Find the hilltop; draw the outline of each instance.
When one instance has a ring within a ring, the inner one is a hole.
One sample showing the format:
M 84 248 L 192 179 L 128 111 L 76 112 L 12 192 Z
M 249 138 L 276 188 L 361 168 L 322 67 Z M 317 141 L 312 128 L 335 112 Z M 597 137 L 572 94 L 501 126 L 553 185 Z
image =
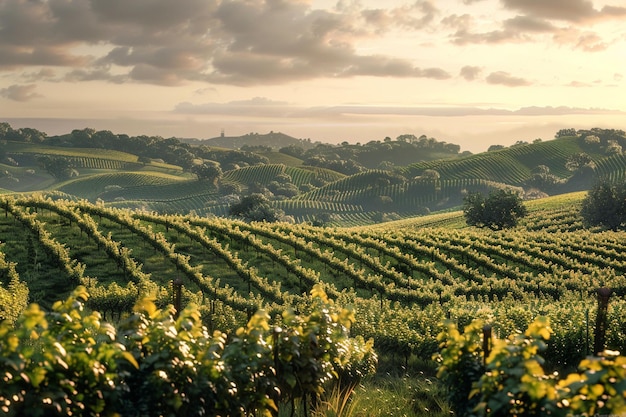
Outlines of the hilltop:
M 275 132 L 271 131 L 267 134 L 251 133 L 239 136 L 225 136 L 223 132 L 220 136 L 207 139 L 202 139 L 188 138 L 180 139 L 182 142 L 197 146 L 203 145 L 213 147 L 218 147 L 230 149 L 239 149 L 247 147 L 256 147 L 269 148 L 273 150 L 278 150 L 281 148 L 292 146 L 299 146 L 305 149 L 313 148 L 318 142 L 312 142 L 311 139 L 298 139 L 280 132 Z

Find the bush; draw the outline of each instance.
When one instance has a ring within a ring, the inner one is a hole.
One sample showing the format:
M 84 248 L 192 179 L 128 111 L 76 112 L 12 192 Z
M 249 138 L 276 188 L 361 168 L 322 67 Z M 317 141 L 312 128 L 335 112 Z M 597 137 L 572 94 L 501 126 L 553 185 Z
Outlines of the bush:
M 623 415 L 626 411 L 626 358 L 613 351 L 604 351 L 600 357 L 590 357 L 580 362 L 577 373 L 572 373 L 560 380 L 558 373 L 546 374 L 543 368 L 544 359 L 541 355 L 552 333 L 547 317 L 538 317 L 523 334 L 517 333 L 505 339 L 491 339 L 493 347 L 483 363 L 482 358 L 485 353 L 479 345 L 485 345 L 481 331 L 484 324 L 478 320 L 471 323 L 462 334 L 453 323 L 448 322 L 439 337 L 441 351 L 433 357 L 439 362 L 438 376 L 449 384 L 451 404 L 459 416 L 511 416 L 564 416 Z
M 0 323 L 0 411 L 9 416 L 153 416 L 211 416 L 276 415 L 279 404 L 297 398 L 313 400 L 336 387 L 350 390 L 365 376 L 374 372 L 377 358 L 370 341 L 349 337 L 349 328 L 353 318 L 352 311 L 334 306 L 319 285 L 311 293 L 309 315 L 301 316 L 287 310 L 282 316 L 281 328 L 270 328 L 268 315 L 261 311 L 254 315 L 246 325 L 230 335 L 217 331 L 211 334 L 202 323 L 198 308 L 192 305 L 184 309 L 176 319 L 171 308 L 160 310 L 148 299 L 140 300 L 131 316 L 121 322 L 117 328 L 100 320 L 100 314 L 83 310 L 89 294 L 80 286 L 66 301 L 55 303 L 51 312 L 45 313 L 35 303 L 27 308 L 13 327 L 7 321 Z

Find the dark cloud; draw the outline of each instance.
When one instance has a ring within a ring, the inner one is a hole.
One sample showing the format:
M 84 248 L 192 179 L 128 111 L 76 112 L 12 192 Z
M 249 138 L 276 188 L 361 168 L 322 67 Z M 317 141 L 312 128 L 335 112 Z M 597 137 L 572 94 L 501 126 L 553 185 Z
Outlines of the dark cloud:
M 242 0 L 87 0 L 79 1 L 57 0 L 38 1 L 28 0 L 3 0 L 0 5 L 0 69 L 9 70 L 27 66 L 54 66 L 68 68 L 65 80 L 107 80 L 113 82 L 131 81 L 164 85 L 177 85 L 194 80 L 243 85 L 284 82 L 319 77 L 346 77 L 358 75 L 423 77 L 441 79 L 449 77 L 443 69 L 421 69 L 408 60 L 386 56 L 370 56 L 359 53 L 355 46 L 358 39 L 372 37 L 400 26 L 416 31 L 432 23 L 438 11 L 433 0 L 420 0 L 405 6 L 380 10 L 365 10 L 355 5 L 331 10 L 312 10 L 309 1 L 263 0 L 256 1 Z
M 579 22 L 612 19 L 626 16 L 626 7 L 614 6 L 606 6 L 599 10 L 594 8 L 593 2 L 588 0 L 501 0 L 501 3 L 507 8 L 518 11 L 537 18 L 543 18 L 573 22 Z
M 513 31 L 536 32 L 536 33 L 549 32 L 555 30 L 555 26 L 546 20 L 542 19 L 535 18 L 530 16 L 519 15 L 515 17 L 504 21 L 504 27 L 508 30 Z
M 492 31 L 484 32 L 476 32 L 472 31 L 472 17 L 466 14 L 461 16 L 455 15 L 450 15 L 441 20 L 443 24 L 455 30 L 454 34 L 451 37 L 454 44 L 462 45 L 476 43 L 483 43 L 492 44 L 514 42 L 527 42 L 532 40 L 531 35 L 536 33 L 549 32 L 555 29 L 553 25 L 547 21 L 526 16 L 519 15 L 513 18 L 505 20 L 501 23 L 501 28 Z
M 581 20 L 594 14 L 595 10 L 591 1 L 583 0 L 501 0 L 501 3 L 507 8 L 514 10 L 520 11 L 529 15 L 537 17 L 562 20 L 577 21 Z
M 531 84 L 528 80 L 521 78 L 513 76 L 507 72 L 501 71 L 493 72 L 486 77 L 487 83 L 492 84 L 497 84 L 512 87 L 527 86 Z
M 20 75 L 20 79 L 30 83 L 43 80 L 46 81 L 55 80 L 56 73 L 53 69 L 49 68 L 43 68 L 36 72 L 24 72 Z
M 243 86 L 281 83 L 326 77 L 350 77 L 361 76 L 447 79 L 452 77 L 446 69 L 390 55 L 368 54 L 359 49 L 360 43 L 398 29 L 417 31 L 447 30 L 452 42 L 459 45 L 482 43 L 531 42 L 542 36 L 551 36 L 554 42 L 589 52 L 605 50 L 611 43 L 579 23 L 626 16 L 626 8 L 612 5 L 597 10 L 589 0 L 500 0 L 503 7 L 518 15 L 500 22 L 496 30 L 482 32 L 475 28 L 472 16 L 465 14 L 442 17 L 435 0 L 416 0 L 399 7 L 366 9 L 358 1 L 339 2 L 334 9 L 312 9 L 312 2 L 307 0 L 37 0 L 0 0 L 0 71 L 18 71 L 28 67 L 35 67 L 21 82 L 102 80 L 117 83 L 132 82 L 162 85 L 179 85 L 192 81 L 204 81 L 215 84 L 225 83 Z M 54 70 L 54 75 L 37 73 L 42 67 Z M 468 7 L 482 0 L 462 0 Z M 467 79 L 477 76 L 468 71 L 460 75 Z M 554 21 L 568 23 L 571 27 L 558 27 Z
M 386 31 L 393 27 L 402 27 L 411 29 L 420 28 L 431 23 L 439 12 L 433 1 L 418 1 L 410 5 L 406 5 L 401 7 L 389 9 L 366 9 L 359 12 L 366 24 L 374 28 L 378 31 Z
M 76 82 L 83 81 L 106 81 L 121 84 L 128 80 L 128 75 L 113 75 L 107 67 L 96 67 L 85 70 L 86 69 L 78 69 L 68 72 L 62 79 L 62 81 Z
M 30 101 L 30 100 L 42 97 L 41 95 L 35 92 L 36 88 L 36 84 L 31 84 L 27 85 L 12 85 L 6 88 L 0 89 L 0 96 L 10 100 L 22 102 Z
M 534 42 L 542 35 L 551 35 L 557 43 L 567 45 L 588 52 L 596 52 L 606 49 L 610 43 L 588 28 L 599 21 L 624 18 L 626 14 L 626 7 L 614 6 L 606 6 L 600 9 L 596 9 L 591 1 L 585 0 L 500 0 L 503 7 L 518 14 L 514 17 L 501 21 L 499 27 L 491 31 L 483 32 L 475 30 L 472 18 L 468 15 L 451 15 L 444 18 L 440 22 L 454 30 L 450 40 L 454 43 L 460 45 L 479 43 L 493 44 L 515 42 Z

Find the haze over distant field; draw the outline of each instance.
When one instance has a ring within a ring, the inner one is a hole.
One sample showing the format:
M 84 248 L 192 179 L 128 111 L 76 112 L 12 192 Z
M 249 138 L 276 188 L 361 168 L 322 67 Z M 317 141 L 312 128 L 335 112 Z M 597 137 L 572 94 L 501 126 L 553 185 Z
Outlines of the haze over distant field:
M 493 144 L 509 145 L 517 140 L 550 139 L 559 128 L 626 128 L 626 5 L 623 0 L 353 0 L 3 0 L 0 5 L 0 117 L 16 127 L 33 127 L 55 135 L 86 126 L 120 133 L 203 138 L 218 136 L 223 128 L 227 135 L 281 131 L 292 136 L 327 142 L 366 142 L 407 133 L 424 134 L 461 145 L 463 150 L 480 151 Z

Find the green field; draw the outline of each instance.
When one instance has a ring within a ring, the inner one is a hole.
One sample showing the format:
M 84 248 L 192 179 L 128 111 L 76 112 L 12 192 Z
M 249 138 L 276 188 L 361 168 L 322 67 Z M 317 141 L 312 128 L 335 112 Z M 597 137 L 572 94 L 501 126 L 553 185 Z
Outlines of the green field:
M 461 212 L 448 212 L 367 227 L 325 228 L 279 223 L 244 223 L 239 221 L 193 216 L 167 215 L 108 208 L 101 204 L 59 199 L 59 195 L 1 196 L 0 219 L 1 252 L 28 289 L 28 300 L 49 308 L 54 301 L 64 298 L 78 285 L 84 285 L 92 295 L 87 305 L 114 320 L 129 313 L 136 300 L 150 294 L 160 306 L 172 303 L 172 280 L 182 278 L 184 303 L 198 303 L 204 323 L 212 328 L 231 329 L 246 322 L 250 312 L 262 308 L 273 316 L 289 307 L 297 307 L 315 283 L 323 283 L 329 296 L 341 305 L 353 305 L 356 316 L 351 333 L 373 339 L 375 348 L 385 363 L 432 371 L 428 361 L 437 349 L 436 337 L 446 317 L 463 326 L 478 317 L 492 324 L 496 333 L 502 335 L 524 329 L 538 314 L 550 317 L 554 333 L 544 356 L 552 366 L 568 369 L 587 354 L 593 343 L 593 329 L 596 306 L 595 290 L 606 285 L 613 289 L 607 336 L 608 348 L 623 351 L 626 347 L 625 304 L 626 284 L 626 240 L 623 233 L 584 229 L 578 212 L 584 192 L 528 202 L 529 215 L 516 229 L 498 232 L 466 227 Z M 388 391 L 395 378 L 408 378 L 422 394 L 429 388 L 422 379 L 395 372 L 392 379 L 375 378 L 361 394 L 361 398 L 372 395 L 370 390 L 383 390 L 392 402 L 398 392 Z M 13 301 L 0 305 L 0 315 L 13 318 L 26 303 Z M 440 394 L 430 400 L 442 410 L 448 409 Z M 384 407 L 368 402 L 361 407 Z
M 101 295 L 91 300 L 92 306 L 111 316 L 125 313 L 112 305 L 107 289 L 114 282 L 132 295 L 126 305 L 127 310 L 145 287 L 165 303 L 170 302 L 170 281 L 178 277 L 184 278 L 186 299 L 203 304 L 213 301 L 234 312 L 229 322 L 244 320 L 247 310 L 261 308 L 276 312 L 296 303 L 317 281 L 325 285 L 331 297 L 356 305 L 359 314 L 355 331 L 375 339 L 382 354 L 403 352 L 406 358 L 433 353 L 439 320 L 447 316 L 463 322 L 477 315 L 489 317 L 502 332 L 526 325 L 534 315 L 547 311 L 558 324 L 564 340 L 576 339 L 585 321 L 563 320 L 562 311 L 571 310 L 580 317 L 595 308 L 593 293 L 601 286 L 610 286 L 616 295 L 613 322 L 621 323 L 626 291 L 626 244 L 623 233 L 584 229 L 578 211 L 582 193 L 529 202 L 529 216 L 514 230 L 495 232 L 465 226 L 460 212 L 443 213 L 374 226 L 349 228 L 320 228 L 299 224 L 244 223 L 232 220 L 192 216 L 162 215 L 108 208 L 83 201 L 55 200 L 41 196 L 25 197 L 2 197 L 0 220 L 3 252 L 30 289 L 30 299 L 48 306 L 81 283 Z M 615 349 L 624 349 L 626 330 L 620 323 L 609 331 Z M 574 341 L 581 350 L 574 357 L 584 353 L 585 340 Z M 391 314 L 396 325 L 382 326 Z
M 0 188 L 0 317 L 8 326 L 33 302 L 49 313 L 56 302 L 85 287 L 87 292 L 86 311 L 100 311 L 104 320 L 119 324 L 132 315 L 136 303 L 150 298 L 158 308 L 166 308 L 174 302 L 173 282 L 182 282 L 182 306 L 196 306 L 193 314 L 210 332 L 217 330 L 231 334 L 261 311 L 268 315 L 262 327 L 279 326 L 293 312 L 308 312 L 312 292 L 322 291 L 335 306 L 347 306 L 353 317 L 350 335 L 372 341 L 380 359 L 377 376 L 358 387 L 348 416 L 449 416 L 451 404 L 444 399 L 450 388 L 440 384 L 432 357 L 442 350 L 437 336 L 452 325 L 462 329 L 476 319 L 490 325 L 497 340 L 522 332 L 538 317 L 546 317 L 553 331 L 544 353 L 546 371 L 571 372 L 594 348 L 599 287 L 612 289 L 607 318 L 605 348 L 623 353 L 626 349 L 626 233 L 584 227 L 580 211 L 588 189 L 599 180 L 619 182 L 626 178 L 626 155 L 613 145 L 626 144 L 626 136 L 620 131 L 596 129 L 591 132 L 477 154 L 397 165 L 392 161 L 348 175 L 326 168 L 305 166 L 303 160 L 265 149 L 261 155 L 213 148 L 194 153 L 174 139 L 135 137 L 136 143 L 151 147 L 150 152 L 115 142 L 120 149 L 136 149 L 138 155 L 102 148 L 74 148 L 68 145 L 72 135 L 37 144 L 1 141 Z M 496 231 L 468 226 L 460 209 L 467 194 L 503 189 L 517 192 L 529 212 L 514 229 Z M 251 193 L 261 193 L 282 216 L 278 222 L 246 222 L 229 215 L 231 204 Z M 229 169 L 214 178 L 204 177 L 195 169 L 222 157 Z M 43 157 L 61 158 L 71 166 L 71 174 L 61 176 L 44 163 Z M 333 155 L 333 146 L 327 145 L 325 152 L 307 160 L 313 164 Z M 360 145 L 342 146 L 341 151 L 361 151 Z M 581 155 L 589 159 L 581 166 L 571 165 Z M 600 135 L 602 140 L 585 140 L 589 133 Z M 545 380 L 553 377 L 538 374 L 531 377 Z

